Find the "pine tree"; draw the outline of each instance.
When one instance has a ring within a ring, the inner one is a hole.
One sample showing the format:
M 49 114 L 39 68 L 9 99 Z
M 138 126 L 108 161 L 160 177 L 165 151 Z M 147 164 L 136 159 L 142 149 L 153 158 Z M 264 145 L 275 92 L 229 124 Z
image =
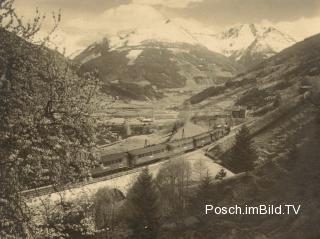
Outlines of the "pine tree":
M 190 197 L 190 207 L 192 214 L 199 218 L 199 220 L 201 220 L 203 216 L 205 204 L 212 204 L 214 200 L 215 194 L 213 189 L 212 178 L 211 178 L 208 173 L 206 176 L 201 179 L 200 183 L 197 188 L 194 195 Z
M 135 183 L 129 191 L 127 198 L 127 205 L 128 209 L 127 224 L 132 233 L 130 238 L 135 239 L 153 239 L 157 238 L 159 227 L 159 208 L 158 193 L 155 186 L 152 176 L 147 168 L 142 171 L 142 172 Z
M 223 198 L 223 193 L 222 189 L 219 185 L 215 184 L 213 184 L 213 180 L 208 173 L 207 176 L 202 179 L 198 187 L 194 196 L 190 198 L 190 204 L 191 208 L 190 208 L 193 215 L 194 216 L 199 220 L 198 229 L 199 231 L 208 232 L 208 230 L 212 229 L 212 225 L 210 225 L 210 221 L 208 219 L 207 215 L 205 215 L 205 209 L 206 205 L 217 205 Z
M 197 196 L 198 201 L 199 201 L 203 204 L 207 204 L 211 201 L 210 200 L 212 197 L 211 192 L 212 194 L 212 180 L 208 173 L 201 181 L 198 189 Z
M 255 148 L 254 148 L 252 139 L 250 135 L 249 129 L 245 126 L 243 126 L 236 136 L 235 143 L 232 149 L 231 148 L 230 167 L 236 172 L 240 172 L 252 170 L 254 167 L 254 163 L 257 159 L 257 154 Z
M 227 174 L 225 170 L 222 168 L 217 174 L 215 177 L 216 180 L 221 180 L 226 177 L 226 173 Z

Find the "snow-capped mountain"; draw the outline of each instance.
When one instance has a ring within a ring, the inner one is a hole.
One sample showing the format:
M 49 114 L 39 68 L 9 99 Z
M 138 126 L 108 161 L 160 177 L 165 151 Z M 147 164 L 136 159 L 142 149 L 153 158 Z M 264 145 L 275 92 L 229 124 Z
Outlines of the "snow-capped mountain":
M 270 24 L 245 24 L 243 25 L 235 26 L 219 34 L 213 35 L 198 34 L 197 37 L 201 43 L 209 49 L 220 53 L 240 63 L 248 68 L 266 59 L 267 59 L 286 48 L 296 43 L 296 41 L 290 36 L 281 32 Z
M 210 50 L 221 54 L 234 60 L 248 68 L 274 55 L 284 49 L 292 45 L 297 42 L 292 37 L 280 31 L 269 24 L 247 24 L 236 26 L 217 34 L 207 29 L 200 29 L 195 32 L 173 21 L 163 18 L 154 25 L 124 30 L 111 34 L 106 34 L 104 40 L 107 39 L 109 51 L 126 47 L 135 47 L 150 42 L 181 43 L 185 43 L 193 45 L 202 45 Z M 95 43 L 100 44 L 101 40 Z M 92 55 L 89 59 L 96 56 Z
M 90 31 L 86 32 L 82 31 L 71 35 L 67 31 L 63 30 L 57 32 L 55 39 L 51 39 L 55 43 L 53 47 L 66 48 L 66 54 L 71 58 L 75 57 L 81 48 L 84 50 L 89 45 L 95 42 L 101 44 L 101 39 L 106 38 L 108 41 L 110 50 L 141 45 L 146 42 L 185 43 L 193 45 L 201 45 L 206 47 L 211 51 L 220 53 L 243 64 L 247 67 L 255 63 L 265 59 L 286 48 L 295 43 L 294 39 L 278 30 L 266 21 L 258 24 L 245 24 L 233 27 L 221 33 L 216 30 L 216 26 L 206 26 L 200 21 L 189 19 L 183 17 L 169 18 L 159 9 L 153 6 L 146 4 L 124 4 L 116 8 L 109 9 L 100 16 L 96 18 L 83 22 L 76 20 L 69 24 L 77 28 L 80 24 L 90 25 Z
M 98 69 L 100 74 L 100 78 L 104 83 L 104 91 L 109 95 L 122 98 L 131 99 L 142 100 L 162 97 L 163 93 L 168 90 L 177 88 L 189 91 L 195 90 L 199 87 L 209 86 L 223 83 L 228 79 L 239 73 L 242 69 L 241 65 L 222 55 L 209 50 L 203 46 L 185 43 L 178 43 L 158 42 L 153 40 L 131 43 L 125 41 L 124 45 L 116 47 L 106 39 L 102 42 L 93 44 L 80 54 L 74 60 L 81 63 L 81 73 Z
M 146 91 L 148 98 L 162 94 L 162 89 L 171 88 L 194 88 L 195 85 L 224 83 L 220 80 L 229 78 L 241 72 L 245 68 L 249 68 L 274 55 L 283 49 L 295 43 L 294 39 L 271 26 L 264 26 L 251 24 L 235 27 L 219 34 L 214 34 L 208 30 L 196 33 L 170 20 L 163 18 L 155 24 L 106 34 L 104 38 L 94 43 L 73 59 L 82 64 L 81 71 L 87 71 L 98 68 L 102 79 L 115 92 L 115 86 L 122 91 L 116 90 L 116 95 L 122 94 L 129 96 L 128 92 L 140 92 L 138 96 L 133 96 L 128 98 L 140 98 Z M 124 92 L 125 87 L 129 89 Z M 109 94 L 113 93 L 108 89 Z

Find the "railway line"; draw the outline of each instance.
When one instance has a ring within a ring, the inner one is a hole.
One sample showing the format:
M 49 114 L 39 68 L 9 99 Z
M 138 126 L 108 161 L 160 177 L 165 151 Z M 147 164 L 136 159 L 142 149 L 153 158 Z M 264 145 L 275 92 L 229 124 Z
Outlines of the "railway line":
M 131 151 L 114 154 L 101 155 L 100 160 L 101 166 L 96 168 L 91 171 L 92 178 L 89 180 L 57 188 L 50 185 L 38 188 L 27 190 L 22 192 L 22 195 L 27 198 L 31 198 L 49 194 L 55 192 L 62 191 L 74 188 L 82 187 L 86 185 L 112 179 L 137 172 L 141 168 L 154 163 L 182 155 L 188 152 L 191 152 L 198 149 L 203 148 L 224 137 L 230 133 L 230 128 L 222 126 L 213 130 L 195 136 L 173 141 L 168 143 L 163 143 L 143 148 L 131 150 Z
M 28 198 L 37 197 L 55 192 L 81 187 L 103 181 L 109 180 L 138 172 L 143 167 L 162 161 L 183 155 L 200 149 L 209 151 L 223 140 L 230 140 L 232 143 L 232 139 L 236 133 L 237 129 L 243 125 L 247 125 L 252 135 L 258 134 L 267 129 L 284 114 L 288 113 L 293 108 L 297 105 L 297 101 L 292 101 L 292 102 L 280 108 L 271 114 L 265 117 L 257 119 L 252 119 L 234 128 L 230 131 L 225 127 L 221 127 L 208 132 L 191 137 L 167 143 L 164 143 L 152 146 L 111 155 L 101 155 L 101 167 L 92 170 L 92 178 L 89 180 L 58 188 L 53 188 L 51 185 L 43 187 L 24 191 L 22 195 Z

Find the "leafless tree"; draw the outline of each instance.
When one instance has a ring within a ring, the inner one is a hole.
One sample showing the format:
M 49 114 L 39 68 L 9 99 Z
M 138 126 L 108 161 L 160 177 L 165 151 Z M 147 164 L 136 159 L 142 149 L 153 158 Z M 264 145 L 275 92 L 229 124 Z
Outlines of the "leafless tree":
M 183 222 L 187 206 L 188 198 L 188 187 L 191 181 L 191 166 L 189 162 L 184 160 L 172 160 L 165 165 L 161 168 L 156 179 L 157 184 L 161 194 L 163 209 L 166 213 L 165 214 L 169 215 L 174 221 L 177 226 L 180 226 Z

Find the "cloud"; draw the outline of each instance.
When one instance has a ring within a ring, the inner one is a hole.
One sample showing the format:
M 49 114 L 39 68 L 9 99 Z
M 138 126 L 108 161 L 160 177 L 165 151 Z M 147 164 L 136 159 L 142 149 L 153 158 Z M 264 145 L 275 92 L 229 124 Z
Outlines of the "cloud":
M 191 3 L 195 3 L 202 2 L 202 0 L 133 0 L 132 2 L 135 4 L 142 4 L 149 5 L 153 6 L 158 5 L 170 8 L 184 8 L 188 7 Z
M 175 13 L 183 17 L 191 16 L 200 21 L 210 24 L 226 25 L 242 23 L 247 23 L 258 22 L 264 19 L 267 19 L 272 22 L 289 21 L 294 21 L 303 17 L 308 18 L 314 17 L 319 15 L 320 5 L 320 1 L 318 0 L 263 0 L 205 0 L 198 2 L 190 3 L 189 7 L 184 9 L 175 9 Z
M 88 19 L 79 17 L 74 19 L 72 19 L 65 23 L 64 32 L 61 34 L 66 36 L 57 39 L 66 39 L 66 42 L 69 42 L 68 46 L 72 46 L 71 42 L 75 43 L 73 49 L 68 48 L 68 52 L 72 52 L 82 48 L 86 47 L 96 41 L 98 41 L 107 35 L 114 35 L 120 32 L 127 32 L 128 30 L 153 28 L 154 29 L 160 29 L 156 36 L 176 37 L 181 37 L 191 38 L 185 31 L 194 32 L 208 32 L 212 33 L 209 29 L 205 27 L 199 22 L 191 19 L 171 18 L 170 25 L 166 24 L 168 19 L 162 12 L 151 6 L 138 4 L 128 4 L 110 9 L 95 17 Z M 67 32 L 73 33 L 68 36 Z M 168 35 L 173 34 L 172 36 Z
M 310 36 L 320 33 L 320 16 L 318 17 L 307 18 L 303 17 L 293 22 L 289 21 L 282 21 L 275 24 L 276 27 L 280 30 L 288 34 L 289 34 L 299 41 L 304 39 Z
M 125 4 L 129 4 L 133 0 L 74 0 L 15 0 L 15 4 L 22 13 L 28 9 L 34 9 L 38 6 L 41 11 L 48 12 L 55 10 L 61 9 L 67 15 L 71 14 L 74 15 L 69 17 L 73 17 L 75 15 L 90 15 L 103 12 L 103 11 Z M 25 2 L 28 1 L 28 3 Z M 68 17 L 70 16 L 65 16 Z
M 77 17 L 69 20 L 64 23 L 61 30 L 56 38 L 60 42 L 56 45 L 63 45 L 64 41 L 68 47 L 67 54 L 77 51 L 82 48 L 84 48 L 107 35 L 112 35 L 122 31 L 139 28 L 156 27 L 160 23 L 164 23 L 167 19 L 162 13 L 151 6 L 136 4 L 127 4 L 112 8 L 107 10 L 100 14 L 98 14 L 89 18 L 83 17 Z
M 67 27 L 75 29 L 86 29 L 86 31 L 100 31 L 112 33 L 127 29 L 152 26 L 156 22 L 161 21 L 165 21 L 164 16 L 158 11 L 152 7 L 144 5 L 131 4 L 127 4 L 114 8 L 108 10 L 97 16 L 90 19 L 81 18 L 81 17 L 70 20 L 66 24 Z

